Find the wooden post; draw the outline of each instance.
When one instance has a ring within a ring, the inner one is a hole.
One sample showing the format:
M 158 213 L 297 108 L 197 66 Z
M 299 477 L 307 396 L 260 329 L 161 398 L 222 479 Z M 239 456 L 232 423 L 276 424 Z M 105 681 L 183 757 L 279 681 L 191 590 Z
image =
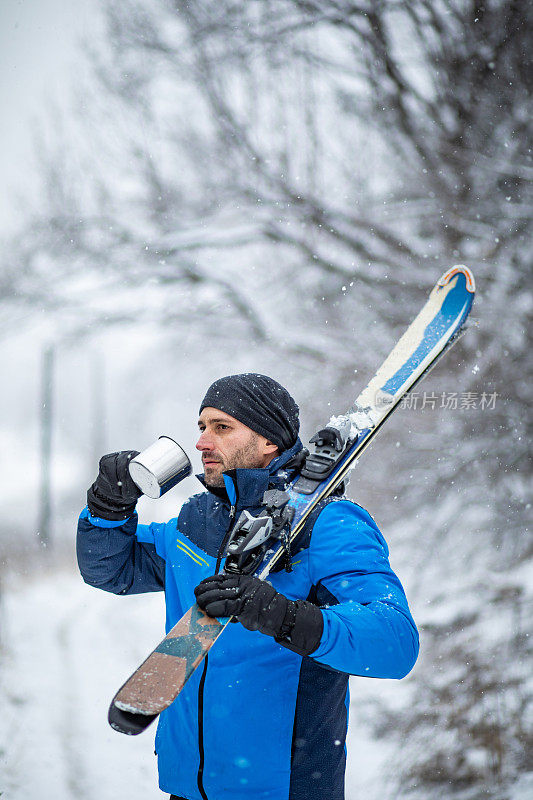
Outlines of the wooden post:
M 43 353 L 41 378 L 40 439 L 40 497 L 37 535 L 42 546 L 46 547 L 51 544 L 51 465 L 52 443 L 53 403 L 53 389 L 55 352 L 54 347 L 51 345 L 46 347 Z

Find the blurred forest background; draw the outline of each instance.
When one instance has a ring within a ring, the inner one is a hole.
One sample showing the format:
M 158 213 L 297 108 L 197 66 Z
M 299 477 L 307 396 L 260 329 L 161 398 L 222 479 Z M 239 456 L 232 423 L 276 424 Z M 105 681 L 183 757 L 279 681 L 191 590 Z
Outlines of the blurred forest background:
M 478 290 L 473 314 L 477 322 L 390 423 L 353 474 L 348 494 L 370 510 L 386 537 L 421 631 L 422 655 L 412 675 L 401 684 L 353 679 L 347 800 L 368 799 L 517 800 L 533 789 L 530 622 L 532 587 L 528 442 L 532 353 L 526 331 L 532 308 L 531 263 L 531 13 L 525 0 L 229 0 L 124 0 L 100 5 L 102 35 L 85 40 L 85 69 L 73 77 L 72 102 L 50 107 L 48 124 L 36 130 L 40 188 L 26 203 L 16 234 L 4 239 L 0 261 L 0 328 L 4 364 L 1 471 L 3 488 L 0 555 L 3 590 L 0 694 L 9 711 L 0 738 L 3 763 L 39 737 L 14 674 L 18 671 L 15 616 L 27 597 L 46 599 L 47 619 L 79 591 L 78 612 L 98 602 L 103 615 L 88 628 L 104 648 L 98 654 L 78 631 L 77 647 L 94 655 L 93 674 L 144 625 L 139 657 L 159 638 L 163 619 L 122 598 L 98 599 L 74 574 L 74 524 L 102 452 L 145 447 L 162 432 L 176 437 L 193 455 L 197 404 L 210 380 L 235 371 L 265 371 L 285 384 L 301 404 L 304 440 L 329 416 L 348 407 L 418 310 L 443 270 L 457 262 L 473 268 Z M 60 798 L 106 796 L 105 773 L 94 795 L 83 780 L 83 753 L 98 751 L 95 726 L 87 722 L 77 734 L 77 755 L 67 748 L 51 758 L 78 760 Z M 152 749 L 148 742 L 118 742 L 111 732 L 106 757 L 131 783 L 130 798 L 140 785 L 155 786 L 155 777 L 139 778 L 131 752 Z M 188 480 L 160 502 L 140 504 L 144 519 L 168 519 L 196 486 Z M 76 707 L 109 699 L 100 686 L 81 680 L 62 720 Z M 9 797 L 28 797 L 14 766 L 4 772 Z M 110 689 L 135 665 L 136 653 L 127 655 Z M 98 639 L 97 627 L 109 628 L 109 640 Z

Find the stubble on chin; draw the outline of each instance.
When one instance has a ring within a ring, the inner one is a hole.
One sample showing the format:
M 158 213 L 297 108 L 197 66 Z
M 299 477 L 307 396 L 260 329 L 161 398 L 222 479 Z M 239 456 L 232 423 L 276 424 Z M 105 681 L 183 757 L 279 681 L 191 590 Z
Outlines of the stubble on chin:
M 204 474 L 205 483 L 209 486 L 215 488 L 225 488 L 224 480 L 222 472 L 219 472 L 212 469 L 205 469 Z

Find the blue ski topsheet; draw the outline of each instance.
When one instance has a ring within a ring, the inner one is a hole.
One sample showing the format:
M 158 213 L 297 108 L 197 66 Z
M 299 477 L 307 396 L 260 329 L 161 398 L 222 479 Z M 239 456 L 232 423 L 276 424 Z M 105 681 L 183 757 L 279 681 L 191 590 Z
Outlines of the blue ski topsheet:
M 382 390 L 390 394 L 395 394 L 407 379 L 421 363 L 437 343 L 449 329 L 453 328 L 452 334 L 461 327 L 469 312 L 473 301 L 473 290 L 469 288 L 470 283 L 469 276 L 463 272 L 457 272 L 451 279 L 455 278 L 455 285 L 445 298 L 443 304 L 431 322 L 425 328 L 422 340 L 411 356 L 389 380 L 383 385 Z

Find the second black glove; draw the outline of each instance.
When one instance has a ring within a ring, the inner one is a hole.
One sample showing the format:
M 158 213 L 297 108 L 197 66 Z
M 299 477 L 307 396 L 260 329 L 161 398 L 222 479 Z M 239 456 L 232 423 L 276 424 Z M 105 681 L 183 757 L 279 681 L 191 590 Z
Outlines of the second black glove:
M 217 617 L 235 616 L 245 628 L 272 636 L 279 643 L 301 655 L 310 655 L 318 646 L 323 632 L 323 619 L 320 609 L 307 601 L 292 601 L 274 589 L 269 583 L 254 576 L 227 574 L 221 573 L 205 579 L 194 589 L 198 605 L 210 616 Z

